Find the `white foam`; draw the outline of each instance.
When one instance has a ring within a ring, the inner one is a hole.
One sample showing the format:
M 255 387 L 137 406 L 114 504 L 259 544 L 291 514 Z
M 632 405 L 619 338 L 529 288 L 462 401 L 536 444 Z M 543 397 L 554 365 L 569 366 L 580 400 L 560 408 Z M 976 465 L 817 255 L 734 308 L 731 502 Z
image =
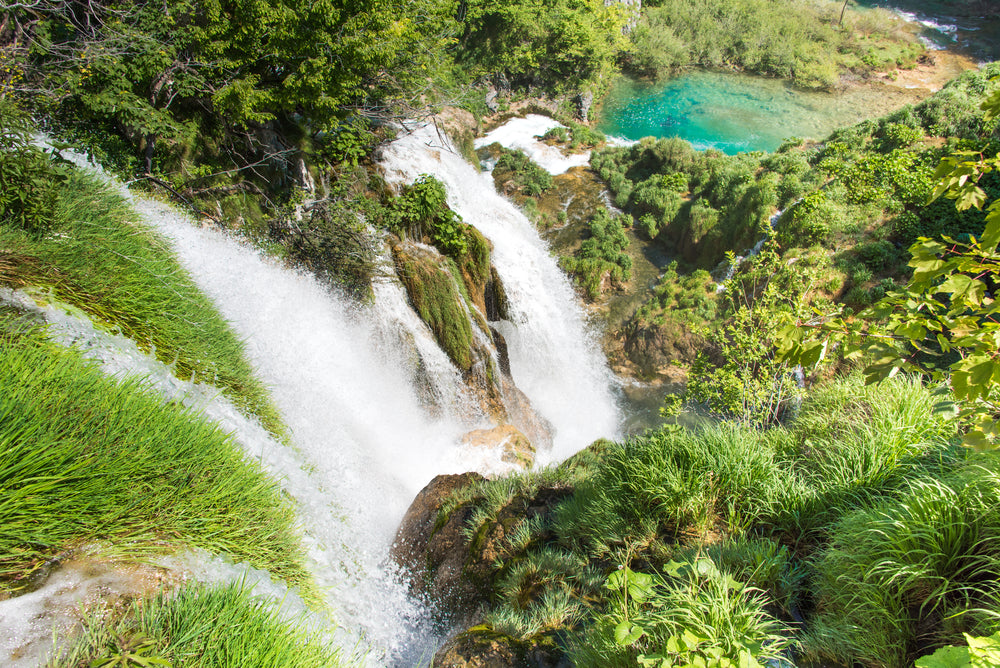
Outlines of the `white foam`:
M 507 148 L 525 152 L 534 162 L 553 175 L 563 174 L 573 167 L 589 165 L 590 151 L 567 154 L 557 147 L 548 145 L 537 139 L 551 129 L 565 126 L 550 118 L 536 114 L 530 114 L 526 116 L 514 118 L 482 137 L 475 140 L 474 147 L 479 148 L 496 142 Z

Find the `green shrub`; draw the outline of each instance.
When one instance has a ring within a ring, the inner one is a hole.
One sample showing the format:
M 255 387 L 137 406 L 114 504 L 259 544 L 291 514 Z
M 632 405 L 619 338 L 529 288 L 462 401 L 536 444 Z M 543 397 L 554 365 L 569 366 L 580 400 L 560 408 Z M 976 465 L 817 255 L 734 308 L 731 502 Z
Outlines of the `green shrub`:
M 738 581 L 707 558 L 694 558 L 689 561 L 671 562 L 665 566 L 666 577 L 632 571 L 627 564 L 612 572 L 605 586 L 610 593 L 605 609 L 582 636 L 571 645 L 570 656 L 576 666 L 628 666 L 641 665 L 660 668 L 681 665 L 732 666 L 760 666 L 770 660 L 779 659 L 789 644 L 786 628 L 765 610 L 770 601 L 761 591 Z
M 554 183 L 552 175 L 532 161 L 523 151 L 508 149 L 497 145 L 493 147 L 501 153 L 493 171 L 493 177 L 498 188 L 512 180 L 519 193 L 526 196 L 533 197 L 540 195 L 553 187 Z
M 27 118 L 9 98 L 0 97 L 0 224 L 12 226 L 34 235 L 41 236 L 47 233 L 54 227 L 58 218 L 57 205 L 59 188 L 68 176 L 68 167 L 55 161 L 52 157 L 32 145 L 31 140 L 31 127 Z
M 412 238 L 420 240 L 427 236 L 443 253 L 457 258 L 462 256 L 468 251 L 465 235 L 465 226 L 460 216 L 451 210 L 447 203 L 447 194 L 443 183 L 431 175 L 424 174 L 419 176 L 412 185 L 404 187 L 402 194 L 395 200 L 392 212 L 392 227 L 399 232 L 407 232 Z
M 560 266 L 566 271 L 573 274 L 578 284 L 583 287 L 588 298 L 594 300 L 600 295 L 603 278 L 608 276 L 613 284 L 621 284 L 631 278 L 632 258 L 625 251 L 630 243 L 623 228 L 631 224 L 631 218 L 625 214 L 613 217 L 602 207 L 590 222 L 590 236 L 584 240 L 575 257 L 564 257 L 560 259 Z

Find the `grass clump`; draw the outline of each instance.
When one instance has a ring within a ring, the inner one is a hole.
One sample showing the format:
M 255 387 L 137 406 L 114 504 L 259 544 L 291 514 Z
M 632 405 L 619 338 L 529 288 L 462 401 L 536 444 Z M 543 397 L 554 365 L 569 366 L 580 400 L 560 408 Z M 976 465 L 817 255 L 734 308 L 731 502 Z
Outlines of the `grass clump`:
M 296 535 L 293 509 L 259 467 L 248 461 L 231 438 L 206 420 L 175 404 L 165 404 L 138 379 L 112 380 L 73 350 L 50 344 L 37 329 L 0 332 L 0 480 L 0 590 L 17 590 L 27 585 L 32 574 L 46 562 L 87 543 L 109 540 L 117 550 L 140 554 L 160 551 L 180 545 L 231 555 L 237 561 L 243 560 L 311 593 L 312 583 L 304 565 L 304 553 Z
M 834 529 L 830 546 L 817 560 L 816 573 L 819 614 L 808 636 L 813 654 L 845 663 L 860 662 L 892 668 L 910 667 L 915 659 L 941 645 L 961 642 L 963 633 L 986 636 L 1000 628 L 1000 467 L 995 454 L 975 460 L 942 479 L 924 479 L 911 482 L 898 498 L 888 499 L 870 509 L 859 510 L 844 517 Z
M 172 364 L 179 378 L 193 377 L 216 385 L 244 414 L 256 416 L 271 433 L 281 434 L 284 430 L 275 407 L 244 356 L 242 344 L 226 322 L 178 264 L 166 242 L 138 222 L 138 216 L 119 194 L 85 174 L 72 169 L 58 193 L 51 233 L 41 236 L 12 225 L 0 225 L 0 285 L 31 290 L 36 294 L 47 292 L 54 298 L 81 309 L 97 323 L 135 341 L 138 346 L 164 363 Z
M 918 382 L 899 377 L 874 388 L 854 375 L 813 391 L 788 423 L 766 429 L 738 423 L 718 423 L 694 429 L 667 426 L 618 443 L 601 442 L 557 469 L 477 482 L 454 494 L 442 517 L 464 506 L 471 559 L 487 549 L 494 559 L 490 583 L 493 605 L 485 620 L 492 629 L 524 640 L 565 633 L 564 650 L 580 666 L 687 665 L 697 658 L 763 662 L 802 642 L 815 656 L 828 647 L 868 633 L 860 621 L 871 617 L 873 626 L 889 612 L 880 609 L 852 612 L 857 591 L 879 591 L 922 571 L 899 608 L 908 615 L 923 603 L 928 617 L 939 621 L 934 642 L 954 642 L 956 631 L 988 632 L 975 608 L 996 610 L 992 554 L 997 518 L 993 469 L 964 462 L 951 424 L 933 411 L 935 396 Z M 954 491 L 937 509 L 956 508 L 944 524 L 925 511 L 904 534 L 910 546 L 894 556 L 884 549 L 855 568 L 835 554 L 862 546 L 861 533 L 871 542 L 898 533 L 911 495 L 928 485 L 943 485 Z M 886 577 L 892 582 L 867 582 L 892 558 L 905 566 Z M 834 640 L 822 645 L 823 630 L 802 635 L 792 623 L 804 621 L 809 628 L 837 630 Z M 950 550 L 916 541 L 950 540 L 946 533 L 965 531 Z M 837 661 L 868 660 L 848 643 Z M 971 623 L 944 622 L 960 610 Z M 933 557 L 935 549 L 951 559 Z
M 320 635 L 309 630 L 308 622 L 280 612 L 275 602 L 254 596 L 250 589 L 239 583 L 214 586 L 199 584 L 134 602 L 122 618 L 111 622 L 98 618 L 87 619 L 81 638 L 69 651 L 49 664 L 50 668 L 81 668 L 92 666 L 139 665 L 170 665 L 176 668 L 273 668 L 328 668 L 342 664 L 338 650 Z

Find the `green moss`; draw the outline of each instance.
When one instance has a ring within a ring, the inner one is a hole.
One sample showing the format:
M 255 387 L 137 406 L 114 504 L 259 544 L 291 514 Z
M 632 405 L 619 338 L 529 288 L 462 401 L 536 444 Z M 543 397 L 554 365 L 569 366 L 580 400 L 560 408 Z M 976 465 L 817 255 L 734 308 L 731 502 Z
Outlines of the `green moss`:
M 411 301 L 421 318 L 431 329 L 441 347 L 461 371 L 470 371 L 472 364 L 472 329 L 461 291 L 444 258 L 422 257 L 396 246 L 393 253 L 400 278 L 406 288 Z

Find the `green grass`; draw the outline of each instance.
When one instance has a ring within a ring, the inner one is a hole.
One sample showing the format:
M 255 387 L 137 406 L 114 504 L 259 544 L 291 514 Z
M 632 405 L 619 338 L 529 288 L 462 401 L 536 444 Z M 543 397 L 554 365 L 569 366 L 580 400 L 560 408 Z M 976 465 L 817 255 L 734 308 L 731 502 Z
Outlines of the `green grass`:
M 911 482 L 898 498 L 889 499 L 869 510 L 859 510 L 844 517 L 835 528 L 830 546 L 818 559 L 815 569 L 819 613 L 806 643 L 814 656 L 849 664 L 855 662 L 897 668 L 909 667 L 915 659 L 945 644 L 961 644 L 963 631 L 972 635 L 989 635 L 1000 627 L 1000 458 L 989 452 L 941 479 L 927 479 Z
M 49 343 L 38 330 L 11 329 L 9 318 L 0 331 L 0 501 L 0 590 L 16 590 L 28 585 L 31 574 L 48 561 L 93 541 L 110 542 L 116 552 L 141 555 L 183 546 L 232 555 L 304 589 L 306 597 L 314 596 L 312 581 L 304 566 L 304 553 L 296 534 L 294 510 L 260 468 L 246 459 L 232 438 L 200 416 L 174 404 L 166 404 L 138 379 L 113 381 L 74 351 Z
M 753 654 L 760 657 L 801 637 L 785 622 L 812 615 L 818 628 L 836 630 L 829 645 L 850 641 L 847 631 L 871 616 L 875 627 L 887 612 L 824 612 L 835 595 L 849 601 L 862 587 L 846 566 L 832 565 L 822 575 L 822 565 L 841 540 L 846 548 L 863 544 L 856 533 L 882 522 L 887 534 L 906 507 L 908 495 L 925 484 L 970 484 L 955 512 L 971 522 L 988 508 L 993 477 L 963 463 L 966 455 L 955 445 L 954 427 L 933 410 L 936 396 L 914 379 L 896 378 L 877 386 L 865 386 L 857 375 L 815 389 L 789 424 L 765 430 L 723 423 L 692 430 L 667 427 L 618 443 L 599 443 L 559 468 L 474 483 L 452 496 L 441 517 L 471 503 L 466 536 L 474 556 L 481 536 L 503 534 L 493 546 L 492 607 L 485 620 L 492 630 L 522 639 L 539 638 L 557 631 L 571 634 L 568 650 L 577 665 L 634 665 L 639 655 L 661 652 L 670 638 L 688 631 L 706 639 L 695 651 L 740 653 L 739 639 L 783 639 Z M 938 616 L 992 603 L 994 584 L 962 600 L 970 586 L 947 587 L 957 576 L 982 581 L 993 567 L 992 557 L 957 558 L 971 566 L 939 565 L 933 551 L 962 556 L 990 546 L 999 526 L 951 541 L 945 529 L 959 530 L 959 524 L 918 520 L 909 531 L 907 577 L 923 569 L 935 572 L 912 587 L 908 606 L 922 600 Z M 655 578 L 655 596 L 629 610 L 629 620 L 645 629 L 640 640 L 619 643 L 615 636 L 624 611 L 605 582 L 622 565 Z M 672 562 L 693 563 L 709 560 L 722 575 L 689 579 L 664 576 Z M 535 507 L 553 486 L 566 491 L 547 511 L 517 514 L 517 507 Z M 861 555 L 855 573 L 869 573 L 883 562 Z M 913 536 L 952 542 L 951 552 L 936 544 L 921 544 Z M 939 637 L 954 642 L 954 622 L 950 630 Z M 864 656 L 847 649 L 840 659 Z M 940 604 L 933 601 L 935 587 L 942 591 Z M 729 586 L 725 575 L 747 586 Z M 825 630 L 803 637 L 809 644 Z M 980 622 L 963 628 L 985 630 Z M 882 624 L 889 629 L 899 615 Z
M 80 639 L 70 650 L 49 664 L 49 668 L 84 668 L 97 665 L 128 666 L 153 664 L 126 662 L 129 655 L 166 661 L 175 668 L 327 668 L 344 664 L 339 651 L 319 635 L 309 630 L 308 621 L 280 614 L 272 602 L 255 597 L 241 583 L 222 586 L 195 585 L 134 602 L 122 618 L 111 623 L 97 616 L 87 619 Z M 109 663 L 117 658 L 122 663 Z
M 245 414 L 255 416 L 276 436 L 284 433 L 280 417 L 244 355 L 242 343 L 223 319 L 177 263 L 165 241 L 139 223 L 138 216 L 121 196 L 91 177 L 75 171 L 60 189 L 55 226 L 50 234 L 40 237 L 9 226 L 0 226 L 0 285 L 52 293 L 53 297 L 81 309 L 98 324 L 134 340 L 139 347 L 174 367 L 179 378 L 193 377 L 217 386 Z

